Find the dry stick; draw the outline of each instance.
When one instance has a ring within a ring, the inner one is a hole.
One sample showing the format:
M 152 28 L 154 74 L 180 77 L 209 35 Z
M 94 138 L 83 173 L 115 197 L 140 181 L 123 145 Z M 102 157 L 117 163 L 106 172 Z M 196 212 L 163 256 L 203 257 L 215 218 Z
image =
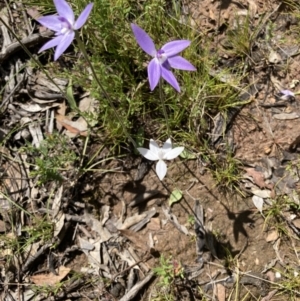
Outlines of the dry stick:
M 111 258 L 111 257 L 105 244 L 105 242 L 104 242 L 101 244 L 104 250 L 107 254 L 108 258 L 108 260 L 110 263 L 115 273 L 117 273 L 117 270 L 115 265 Z
M 138 283 L 132 287 L 132 289 L 125 294 L 119 301 L 128 301 L 134 298 L 140 289 L 147 283 L 151 280 L 154 275 L 154 273 L 152 270 L 145 278 Z
M 80 49 L 82 52 L 88 64 L 91 69 L 93 76 L 109 103 L 113 109 L 115 115 L 118 120 L 122 126 L 123 127 L 123 131 L 124 133 L 131 142 L 136 150 L 137 146 L 134 140 L 130 135 L 126 128 L 124 123 L 118 114 L 117 110 L 114 104 L 112 99 L 105 89 L 103 85 L 101 83 L 92 65 L 85 49 L 85 47 L 79 36 L 78 32 L 76 30 L 75 35 L 75 37 Z
M 24 76 L 23 79 L 16 85 L 15 86 L 11 91 L 9 94 L 9 96 L 8 94 L 4 100 L 3 99 L 0 105 L 0 109 L 5 105 L 14 94 L 24 81 Z
M 12 43 L 5 48 L 5 52 L 4 53 L 0 53 L 0 62 L 2 62 L 6 60 L 13 54 L 23 48 L 22 45 L 29 47 L 33 46 L 39 43 L 47 38 L 51 37 L 54 34 L 50 31 L 45 31 L 44 35 L 38 34 L 33 34 L 26 37 L 20 40 L 20 42 L 18 41 Z M 5 22 L 3 20 L 1 16 L 0 18 L 1 22 L 6 26 L 7 26 Z
M 140 260 L 131 265 L 123 270 L 114 275 L 113 275 L 111 280 L 114 281 L 115 281 L 116 277 L 117 277 L 130 270 L 137 265 L 138 265 L 144 261 L 144 259 Z M 148 258 L 150 258 L 149 256 Z
M 41 249 L 35 253 L 35 255 L 29 258 L 25 264 L 22 269 L 22 272 L 25 273 L 29 270 L 30 264 L 31 266 L 34 262 L 36 260 L 45 252 L 52 246 L 52 243 L 48 243 L 41 247 Z

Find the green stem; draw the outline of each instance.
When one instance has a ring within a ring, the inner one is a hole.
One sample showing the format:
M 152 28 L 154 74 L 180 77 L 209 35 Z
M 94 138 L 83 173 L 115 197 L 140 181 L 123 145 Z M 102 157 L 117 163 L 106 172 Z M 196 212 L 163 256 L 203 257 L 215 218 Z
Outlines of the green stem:
M 85 59 L 87 62 L 92 72 L 93 76 L 101 90 L 105 96 L 113 110 L 115 115 L 119 122 L 122 126 L 124 133 L 131 142 L 136 150 L 137 146 L 134 140 L 130 135 L 126 128 L 124 123 L 118 114 L 117 110 L 114 104 L 112 99 L 107 92 L 101 83 L 98 77 L 88 56 L 84 45 L 79 36 L 78 32 L 76 30 L 75 35 L 75 37 L 79 47 L 83 54 Z
M 171 133 L 169 125 L 167 112 L 165 103 L 164 98 L 162 87 L 162 83 L 163 83 L 161 78 L 160 77 L 159 84 L 159 94 L 162 105 L 164 116 L 166 121 L 167 131 L 168 138 L 172 137 L 171 136 Z

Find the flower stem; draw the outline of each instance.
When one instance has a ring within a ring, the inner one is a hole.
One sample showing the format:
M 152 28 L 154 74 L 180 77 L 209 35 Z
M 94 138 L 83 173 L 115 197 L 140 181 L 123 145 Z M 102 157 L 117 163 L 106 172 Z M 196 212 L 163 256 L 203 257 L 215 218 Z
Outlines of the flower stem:
M 171 133 L 169 125 L 167 112 L 165 103 L 164 98 L 162 87 L 162 83 L 163 83 L 162 79 L 160 77 L 159 84 L 159 94 L 162 105 L 164 116 L 166 121 L 167 133 L 168 137 L 171 137 Z
M 78 32 L 76 30 L 75 32 L 75 37 L 79 47 L 83 54 L 85 59 L 87 62 L 92 72 L 93 76 L 101 90 L 105 96 L 113 110 L 116 117 L 120 124 L 122 125 L 123 131 L 126 137 L 130 140 L 136 150 L 137 146 L 136 143 L 127 130 L 124 123 L 118 114 L 117 110 L 114 104 L 112 99 L 105 89 L 103 85 L 101 83 L 98 77 L 88 56 L 84 45 L 79 36 Z

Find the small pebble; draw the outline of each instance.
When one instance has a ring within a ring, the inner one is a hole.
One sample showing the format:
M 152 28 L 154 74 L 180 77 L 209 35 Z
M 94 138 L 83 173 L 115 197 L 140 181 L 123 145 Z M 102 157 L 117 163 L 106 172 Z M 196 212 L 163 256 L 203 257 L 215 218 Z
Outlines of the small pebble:
M 275 275 L 276 279 L 280 279 L 281 277 L 281 273 L 280 272 L 276 272 Z

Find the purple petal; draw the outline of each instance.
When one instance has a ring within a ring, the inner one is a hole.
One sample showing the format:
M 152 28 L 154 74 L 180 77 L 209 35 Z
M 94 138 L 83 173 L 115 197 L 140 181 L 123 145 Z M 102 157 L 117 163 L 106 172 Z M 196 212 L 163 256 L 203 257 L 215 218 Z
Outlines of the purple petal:
M 56 37 L 44 44 L 38 52 L 39 53 L 50 48 L 56 47 L 61 41 L 63 38 L 63 36 L 61 35 Z
M 164 159 L 167 160 L 171 160 L 179 156 L 180 154 L 184 149 L 184 147 L 177 147 L 173 149 L 166 153 L 165 152 Z
M 176 40 L 165 44 L 161 49 L 164 51 L 166 56 L 169 57 L 173 56 L 179 53 L 190 45 L 191 42 L 188 40 Z
M 292 91 L 288 90 L 282 90 L 279 92 L 286 96 L 293 96 L 294 98 L 295 95 Z
M 93 3 L 89 3 L 91 4 L 88 4 L 79 16 L 75 23 L 73 28 L 76 30 L 77 30 L 83 26 L 86 23 L 87 19 L 88 18 L 93 7 Z
M 163 147 L 162 147 L 165 152 L 172 150 L 172 145 L 171 140 L 169 137 L 164 144 Z
M 161 74 L 161 70 L 162 68 L 159 63 L 156 59 L 152 59 L 148 65 L 148 77 L 150 85 L 150 90 L 153 91 L 157 85 L 159 81 Z
M 182 57 L 180 56 L 174 56 L 169 58 L 168 59 L 169 65 L 173 68 L 183 70 L 191 71 L 195 71 L 196 69 L 191 63 Z
M 63 39 L 62 37 L 61 41 L 56 48 L 55 54 L 54 56 L 54 60 L 56 61 L 68 47 L 69 47 L 73 40 L 75 35 L 75 32 L 73 31 L 71 31 L 67 34 L 63 35 Z
M 53 0 L 57 11 L 60 17 L 64 17 L 70 24 L 71 25 L 73 25 L 75 20 L 74 14 L 73 11 L 68 3 L 64 0 Z
M 159 159 L 156 153 L 154 153 L 150 150 L 145 148 L 137 148 L 137 149 L 140 153 L 143 156 L 147 159 L 153 161 L 155 161 Z
M 156 166 L 156 172 L 160 180 L 164 180 L 163 179 L 165 176 L 167 172 L 167 167 L 166 163 L 162 160 L 159 160 Z
M 180 92 L 180 88 L 178 83 L 175 77 L 171 71 L 163 67 L 161 69 L 162 74 L 161 72 L 161 74 L 164 79 L 176 90 L 179 92 Z
M 156 53 L 156 49 L 153 41 L 147 33 L 141 28 L 135 24 L 131 23 L 131 27 L 137 42 L 142 49 L 149 55 L 153 57 L 154 57 Z
M 56 15 L 48 15 L 50 16 L 41 17 L 38 19 L 37 20 L 41 25 L 53 31 L 58 32 L 60 31 L 62 27 L 61 25 L 61 21 L 60 21 L 58 16 Z

